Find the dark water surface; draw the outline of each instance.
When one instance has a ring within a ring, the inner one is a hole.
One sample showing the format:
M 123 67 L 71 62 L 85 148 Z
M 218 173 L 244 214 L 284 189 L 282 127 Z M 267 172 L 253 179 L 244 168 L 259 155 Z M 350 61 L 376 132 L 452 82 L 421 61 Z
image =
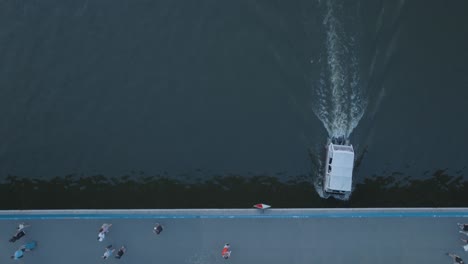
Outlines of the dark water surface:
M 4 202 L 2 208 L 167 207 L 240 207 L 262 198 L 282 207 L 363 206 L 460 206 L 467 202 L 462 194 L 467 187 L 468 83 L 468 3 L 464 1 L 275 1 L 156 1 L 61 0 L 27 1 L 0 0 L 0 196 L 20 198 L 13 202 Z M 314 188 L 322 149 L 328 136 L 349 135 L 356 151 L 358 163 L 353 177 L 357 184 L 351 200 L 345 202 L 319 199 Z M 440 198 L 427 193 L 440 192 Z

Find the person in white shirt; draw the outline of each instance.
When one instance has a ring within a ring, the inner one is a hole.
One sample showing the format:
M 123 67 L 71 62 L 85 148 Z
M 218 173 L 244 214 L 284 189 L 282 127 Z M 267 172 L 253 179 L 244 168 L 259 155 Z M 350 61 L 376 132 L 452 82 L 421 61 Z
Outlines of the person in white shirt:
M 222 256 L 224 259 L 228 259 L 229 258 L 231 254 L 230 245 L 229 243 L 226 243 L 223 248 L 222 252 Z
M 100 242 L 102 242 L 105 238 L 105 233 L 104 232 L 100 232 L 98 235 L 97 241 L 98 240 Z
M 28 227 L 29 227 L 31 226 L 25 223 L 20 223 L 17 228 L 18 231 L 22 231 L 24 229 Z
M 462 246 L 464 250 L 464 251 L 468 251 L 468 240 L 464 239 L 460 239 L 464 242 L 466 243 L 464 244 L 466 245 Z

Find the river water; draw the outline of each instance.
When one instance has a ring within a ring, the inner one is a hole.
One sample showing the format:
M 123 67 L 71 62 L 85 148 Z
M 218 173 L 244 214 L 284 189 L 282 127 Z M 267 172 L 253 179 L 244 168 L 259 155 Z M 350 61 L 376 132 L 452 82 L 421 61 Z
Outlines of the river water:
M 11 179 L 47 181 L 68 176 L 78 180 L 100 175 L 109 180 L 123 176 L 127 179 L 159 177 L 183 182 L 188 186 L 195 181 L 210 181 L 214 178 L 232 177 L 243 180 L 263 176 L 284 182 L 297 179 L 312 183 L 316 179 L 324 144 L 330 136 L 348 136 L 355 148 L 357 161 L 353 181 L 360 183 L 384 177 L 397 177 L 412 181 L 424 180 L 442 174 L 451 178 L 467 178 L 467 141 L 468 55 L 468 4 L 463 1 L 313 1 L 173 1 L 69 0 L 19 1 L 2 0 L 0 6 L 0 179 L 11 186 Z M 22 193 L 16 186 L 10 195 Z M 31 191 L 41 188 L 32 184 Z

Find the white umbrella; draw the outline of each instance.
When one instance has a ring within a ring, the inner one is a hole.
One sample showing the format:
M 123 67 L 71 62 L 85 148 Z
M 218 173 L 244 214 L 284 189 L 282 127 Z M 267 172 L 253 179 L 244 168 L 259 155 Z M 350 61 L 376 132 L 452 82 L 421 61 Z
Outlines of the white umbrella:
M 258 209 L 262 209 L 262 210 L 270 208 L 271 206 L 266 204 L 260 203 L 259 204 L 255 204 L 253 207 Z

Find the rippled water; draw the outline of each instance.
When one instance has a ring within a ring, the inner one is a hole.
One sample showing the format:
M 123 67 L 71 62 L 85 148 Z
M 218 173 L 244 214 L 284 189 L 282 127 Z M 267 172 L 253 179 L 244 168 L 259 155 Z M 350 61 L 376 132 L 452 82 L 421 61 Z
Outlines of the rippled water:
M 188 183 L 235 175 L 247 179 L 263 174 L 287 182 L 300 177 L 311 183 L 317 173 L 324 145 L 329 136 L 348 135 L 356 151 L 355 183 L 361 183 L 398 174 L 413 180 L 428 179 L 441 169 L 451 176 L 466 178 L 466 154 L 468 128 L 466 118 L 468 39 L 467 4 L 463 2 L 446 3 L 427 1 L 422 5 L 408 1 L 383 2 L 375 1 L 297 1 L 293 3 L 277 1 L 194 2 L 152 1 L 44 1 L 0 1 L 0 179 L 8 184 L 11 175 L 26 179 L 46 181 L 53 187 L 54 178 L 72 174 L 84 178 L 102 174 L 109 179 L 127 175 L 131 178 L 160 176 Z M 10 194 L 20 195 L 20 188 Z

